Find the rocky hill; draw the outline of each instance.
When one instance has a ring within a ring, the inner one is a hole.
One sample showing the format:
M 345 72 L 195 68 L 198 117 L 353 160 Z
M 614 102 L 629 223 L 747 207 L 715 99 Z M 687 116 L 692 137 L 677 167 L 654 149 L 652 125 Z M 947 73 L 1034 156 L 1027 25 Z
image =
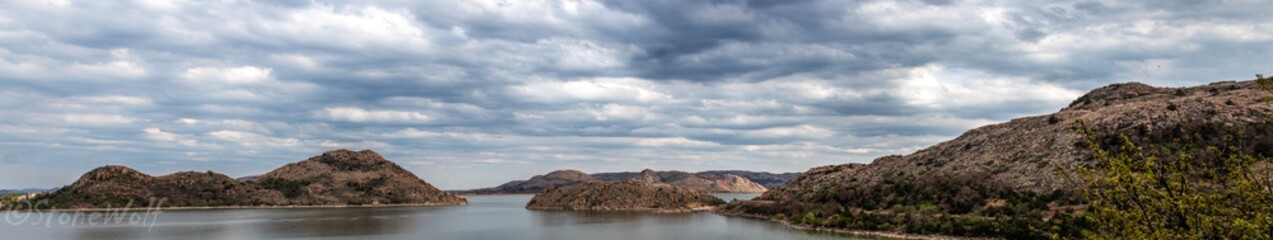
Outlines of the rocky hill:
M 1226 136 L 1236 136 L 1239 143 L 1263 156 L 1273 156 L 1273 95 L 1252 81 L 1241 82 L 1222 82 L 1188 88 L 1159 88 L 1137 83 L 1116 84 L 1094 90 L 1054 114 L 1021 118 L 973 129 L 956 138 L 904 156 L 884 156 L 868 164 L 846 164 L 813 168 L 797 177 L 783 187 L 768 191 L 754 201 L 739 201 L 722 208 L 722 213 L 784 219 L 796 222 L 814 219 L 820 223 L 827 216 L 853 215 L 855 219 L 896 218 L 902 213 L 912 220 L 918 216 L 1035 216 L 1016 219 L 1048 219 L 1059 213 L 1079 213 L 1082 205 L 1073 176 L 1064 173 L 1091 164 L 1092 155 L 1083 136 L 1074 130 L 1080 121 L 1098 135 L 1100 146 L 1110 146 L 1124 135 L 1140 146 L 1166 145 L 1188 136 L 1192 144 L 1209 145 L 1221 144 Z M 859 226 L 849 221 L 840 224 L 869 230 L 908 231 L 925 228 L 913 226 Z M 973 222 L 1013 218 L 974 218 Z
M 717 170 L 715 171 L 706 171 L 695 173 L 696 175 L 708 177 L 723 177 L 726 175 L 733 175 L 745 178 L 751 181 L 759 184 L 769 189 L 777 188 L 786 184 L 786 183 L 800 174 L 796 172 L 784 173 L 755 172 L 751 171 L 727 170 Z
M 266 206 L 396 204 L 431 205 L 462 205 L 467 203 L 465 199 L 440 191 L 404 169 L 369 150 L 360 151 L 336 150 L 296 163 L 292 163 L 248 181 L 241 181 L 222 174 L 211 172 L 182 172 L 156 177 L 145 174 L 124 166 L 104 166 L 88 172 L 75 182 L 37 200 L 48 200 L 52 208 L 65 208 L 119 207 L 132 202 L 134 206 L 147 204 L 153 198 L 166 198 L 165 207 Z
M 597 180 L 587 174 L 577 170 L 557 170 L 544 175 L 537 175 L 527 180 L 517 180 L 502 184 L 496 187 L 463 191 L 460 193 L 471 194 L 516 194 L 539 193 L 547 189 L 555 187 L 565 187 Z
M 591 175 L 597 179 L 607 181 L 635 181 L 649 183 L 662 183 L 710 192 L 749 193 L 757 193 L 767 191 L 767 188 L 746 178 L 731 174 L 706 174 L 692 173 L 677 171 L 655 171 L 648 169 L 635 173 L 628 172 L 614 173 L 599 173 Z
M 564 187 L 591 181 L 635 181 L 649 183 L 661 183 L 712 192 L 741 193 L 757 193 L 765 191 L 769 188 L 734 173 L 756 177 L 770 183 L 785 182 L 784 176 L 788 174 L 775 174 L 760 172 L 734 171 L 714 171 L 695 173 L 676 171 L 655 171 L 646 169 L 640 172 L 624 172 L 587 174 L 576 170 L 562 170 L 554 171 L 544 175 L 537 175 L 527 180 L 514 180 L 496 187 L 461 191 L 455 192 L 466 194 L 499 194 L 538 193 L 548 188 L 555 187 Z M 792 177 L 797 173 L 789 173 Z
M 536 194 L 527 204 L 527 209 L 540 210 L 608 211 L 643 211 L 666 212 L 685 212 L 708 209 L 723 204 L 723 201 L 703 191 L 663 184 L 645 183 L 633 181 L 610 182 L 592 181 L 567 187 L 551 188 L 541 193 Z

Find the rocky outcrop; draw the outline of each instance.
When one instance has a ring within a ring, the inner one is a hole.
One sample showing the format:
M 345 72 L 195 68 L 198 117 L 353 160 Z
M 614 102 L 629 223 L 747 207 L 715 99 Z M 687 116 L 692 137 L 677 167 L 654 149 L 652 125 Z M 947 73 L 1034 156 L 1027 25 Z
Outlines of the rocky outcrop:
M 516 180 L 491 188 L 457 191 L 457 193 L 468 194 L 501 194 L 538 193 L 548 188 L 555 187 L 564 187 L 591 181 L 633 181 L 647 183 L 660 183 L 719 193 L 759 193 L 768 190 L 768 188 L 745 177 L 738 176 L 732 173 L 745 173 L 752 176 L 758 176 L 770 182 L 785 182 L 781 175 L 777 174 L 748 172 L 744 171 L 714 171 L 698 173 L 690 173 L 678 171 L 657 171 L 646 169 L 640 172 L 623 172 L 586 174 L 576 170 L 559 170 L 543 175 L 537 175 L 528 180 Z
M 123 166 L 104 166 L 88 172 L 75 182 L 37 200 L 48 200 L 52 208 L 66 208 L 120 207 L 130 203 L 134 206 L 148 204 L 153 199 L 163 198 L 165 207 L 267 206 L 359 205 L 392 204 L 435 205 L 461 205 L 467 203 L 465 199 L 440 191 L 404 169 L 369 150 L 360 151 L 336 150 L 299 162 L 289 164 L 273 171 L 247 181 L 241 181 L 222 174 L 211 172 L 182 172 L 154 177 Z
M 111 165 L 91 170 L 76 181 L 46 196 L 52 207 L 66 208 L 122 207 L 127 205 L 138 206 L 146 206 L 153 198 L 165 198 L 164 205 L 171 206 L 215 206 L 244 204 L 248 205 L 259 204 L 281 204 L 285 201 L 277 194 L 263 193 L 261 187 L 237 181 L 227 176 L 212 172 L 182 172 L 156 177 L 151 176 L 123 166 Z
M 768 190 L 766 187 L 742 177 L 730 174 L 709 174 L 691 173 L 676 171 L 655 171 L 646 169 L 638 173 L 604 173 L 592 174 L 595 178 L 608 181 L 634 181 L 648 183 L 663 183 L 671 185 L 701 190 L 709 192 L 732 193 L 760 193 Z
M 723 177 L 726 175 L 734 175 L 744 178 L 761 185 L 768 189 L 772 189 L 780 187 L 784 185 L 789 181 L 800 174 L 799 172 L 783 173 L 777 173 L 745 171 L 731 170 L 725 170 L 723 171 L 707 171 L 695 173 L 698 175 L 708 177 Z
M 516 194 L 539 193 L 549 188 L 571 186 L 582 183 L 596 180 L 587 174 L 577 170 L 557 170 L 544 175 L 537 175 L 527 180 L 521 180 L 511 181 L 493 188 L 476 189 L 461 192 L 467 194 Z
M 300 162 L 288 164 L 270 172 L 254 178 L 250 182 L 268 189 L 278 191 L 289 199 L 289 204 L 299 205 L 382 204 L 420 204 L 461 205 L 467 203 L 465 199 L 439 190 L 396 164 L 386 160 L 376 152 L 365 150 L 357 152 L 345 150 L 335 150 Z
M 1012 207 L 1009 212 L 1044 210 L 1044 217 L 1072 205 L 1082 204 L 1072 177 L 1063 173 L 1091 164 L 1092 155 L 1083 136 L 1074 130 L 1081 122 L 1098 135 L 1101 146 L 1112 145 L 1122 135 L 1141 146 L 1168 144 L 1184 138 L 1192 144 L 1217 146 L 1227 137 L 1233 136 L 1246 148 L 1264 156 L 1273 156 L 1273 103 L 1269 103 L 1273 94 L 1262 89 L 1253 81 L 1241 82 L 1222 82 L 1188 88 L 1159 88 L 1137 83 L 1116 84 L 1094 90 L 1054 114 L 1026 117 L 973 129 L 956 138 L 904 156 L 884 156 L 868 164 L 851 164 L 816 167 L 796 177 L 783 187 L 768 191 L 754 201 L 741 201 L 722 208 L 723 213 L 766 217 L 807 215 L 826 216 L 861 210 L 871 214 L 904 211 L 928 212 L 936 216 L 971 215 L 1003 213 L 1004 206 Z
M 540 210 L 606 211 L 642 211 L 665 212 L 688 212 L 698 210 L 706 210 L 725 203 L 703 191 L 663 184 L 644 183 L 633 181 L 609 182 L 593 181 L 567 187 L 552 188 L 535 195 L 527 205 L 527 209 Z

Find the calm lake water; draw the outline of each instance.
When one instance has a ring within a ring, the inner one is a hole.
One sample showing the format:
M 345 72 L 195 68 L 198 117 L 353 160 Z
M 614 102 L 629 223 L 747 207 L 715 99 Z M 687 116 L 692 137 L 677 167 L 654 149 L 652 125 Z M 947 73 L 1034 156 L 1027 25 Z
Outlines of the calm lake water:
M 163 211 L 148 219 L 143 215 L 139 224 L 90 225 L 81 223 L 74 226 L 45 222 L 35 226 L 32 216 L 15 226 L 19 216 L 7 212 L 5 222 L 0 222 L 0 238 L 5 239 L 555 239 L 688 239 L 851 239 L 843 236 L 789 229 L 768 221 L 723 216 L 707 213 L 665 214 L 639 213 L 592 213 L 549 211 L 531 211 L 523 208 L 532 195 L 496 195 L 492 196 L 468 196 L 471 205 L 451 207 L 336 208 L 330 209 L 254 209 L 175 211 Z M 748 199 L 757 194 L 716 194 L 723 199 Z

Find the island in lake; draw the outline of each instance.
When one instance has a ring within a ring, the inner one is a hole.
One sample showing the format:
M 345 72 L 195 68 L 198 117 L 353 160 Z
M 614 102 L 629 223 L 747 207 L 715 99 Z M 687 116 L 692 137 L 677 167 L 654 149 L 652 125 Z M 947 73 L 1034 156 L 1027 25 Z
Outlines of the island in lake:
M 153 199 L 160 198 L 165 200 L 161 207 L 243 207 L 322 206 L 381 205 L 412 205 L 429 206 L 466 205 L 467 199 L 441 191 L 413 174 L 371 150 L 356 151 L 336 150 L 295 163 L 291 163 L 265 174 L 245 180 L 237 180 L 225 175 L 213 172 L 182 172 L 161 176 L 151 176 L 123 166 L 104 166 L 90 171 L 71 184 L 48 194 L 36 197 L 33 201 L 45 201 L 43 207 L 59 209 L 86 209 L 146 205 Z
M 577 170 L 558 170 L 542 175 L 537 175 L 525 180 L 517 180 L 508 182 L 495 187 L 469 190 L 453 191 L 460 194 L 528 194 L 539 193 L 550 188 L 571 186 L 594 181 L 620 182 L 625 181 L 634 181 L 646 183 L 659 183 L 716 193 L 760 193 L 783 185 L 799 173 L 783 173 L 777 174 L 765 172 L 757 172 L 736 170 L 724 171 L 707 171 L 694 173 L 679 171 L 658 171 L 646 169 L 639 172 L 612 172 L 588 174 Z
M 643 211 L 669 213 L 678 212 L 705 211 L 726 203 L 724 201 L 711 195 L 704 191 L 665 184 L 630 181 L 609 182 L 599 181 L 591 181 L 565 187 L 554 187 L 535 195 L 527 204 L 526 208 L 534 210 L 610 211 Z

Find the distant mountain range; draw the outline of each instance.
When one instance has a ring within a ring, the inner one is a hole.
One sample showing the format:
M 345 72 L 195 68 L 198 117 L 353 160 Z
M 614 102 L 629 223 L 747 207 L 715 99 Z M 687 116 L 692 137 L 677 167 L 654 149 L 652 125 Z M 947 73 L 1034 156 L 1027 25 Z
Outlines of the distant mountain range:
M 467 205 L 466 199 L 439 190 L 398 165 L 369 150 L 358 151 L 336 150 L 298 162 L 288 164 L 265 174 L 242 181 L 214 172 L 182 172 L 161 176 L 150 176 L 124 166 L 105 166 L 92 170 L 73 183 L 34 200 L 48 200 L 52 208 L 66 209 L 116 207 L 132 202 L 134 206 L 147 204 L 151 198 L 163 198 L 167 200 L 163 207 L 287 206 L 378 205 Z
M 36 188 L 27 188 L 23 189 L 0 189 L 0 195 L 15 194 L 23 194 L 41 192 L 47 192 L 52 191 L 57 189 L 55 188 L 50 189 Z
M 788 173 L 776 174 L 764 172 L 736 171 L 709 171 L 694 173 L 675 171 L 657 171 L 646 169 L 640 172 L 618 172 L 589 174 L 576 170 L 559 170 L 542 175 L 538 175 L 526 180 L 515 180 L 495 187 L 469 190 L 460 190 L 451 192 L 466 194 L 508 194 L 539 193 L 551 188 L 571 186 L 587 182 L 598 181 L 614 182 L 623 181 L 631 181 L 647 183 L 665 184 L 710 192 L 734 192 L 743 193 L 752 192 L 757 193 L 766 191 L 771 187 L 778 187 L 799 173 Z

